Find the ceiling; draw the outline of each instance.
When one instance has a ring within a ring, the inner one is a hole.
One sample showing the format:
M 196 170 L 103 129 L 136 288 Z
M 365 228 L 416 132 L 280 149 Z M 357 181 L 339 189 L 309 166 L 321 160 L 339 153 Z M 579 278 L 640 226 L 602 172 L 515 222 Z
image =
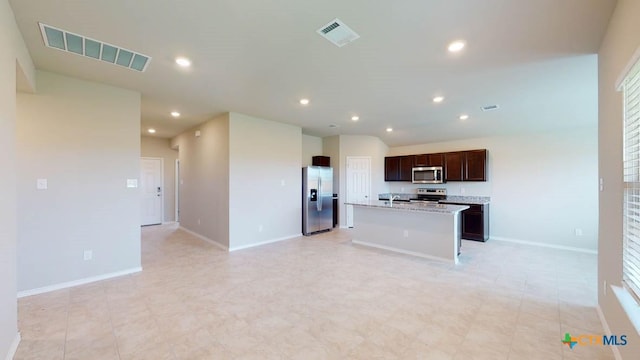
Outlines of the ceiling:
M 402 1 L 334 0 L 315 2 L 292 0 L 185 0 L 179 1 L 131 0 L 10 0 L 20 29 L 37 68 L 142 92 L 141 130 L 157 129 L 155 136 L 170 137 L 222 113 L 232 111 L 302 127 L 304 134 L 323 136 L 342 134 L 374 135 L 393 146 L 594 125 L 597 121 L 597 52 L 616 0 L 406 0 Z M 153 57 L 145 73 L 45 47 L 38 24 L 39 22 Z M 336 17 L 361 35 L 356 41 L 337 48 L 315 32 Z M 457 55 L 447 52 L 449 42 L 462 38 L 467 46 Z M 179 55 L 192 59 L 192 67 L 184 70 L 174 63 Z M 481 106 L 499 104 L 497 111 L 483 112 Z M 446 97 L 439 105 L 431 101 L 436 94 Z M 183 115 L 176 120 L 169 115 L 174 109 Z M 309 106 L 299 105 L 300 98 L 310 98 Z M 462 113 L 470 115 L 468 120 L 458 120 Z M 350 120 L 357 113 L 359 121 Z

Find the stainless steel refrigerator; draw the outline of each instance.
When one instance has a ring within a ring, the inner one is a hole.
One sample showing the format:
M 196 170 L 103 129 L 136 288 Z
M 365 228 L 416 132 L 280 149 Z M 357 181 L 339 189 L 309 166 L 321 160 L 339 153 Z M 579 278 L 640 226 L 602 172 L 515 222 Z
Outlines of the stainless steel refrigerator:
M 302 182 L 303 186 L 302 197 L 302 233 L 305 235 L 310 235 L 317 232 L 331 230 L 333 226 L 333 171 L 332 167 L 312 166 L 302 168 Z

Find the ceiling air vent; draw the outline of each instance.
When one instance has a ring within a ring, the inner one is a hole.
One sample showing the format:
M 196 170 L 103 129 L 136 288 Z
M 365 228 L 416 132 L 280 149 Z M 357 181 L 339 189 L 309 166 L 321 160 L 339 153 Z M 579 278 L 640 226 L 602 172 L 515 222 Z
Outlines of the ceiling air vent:
M 489 105 L 481 107 L 482 111 L 491 111 L 499 109 L 499 106 L 497 105 Z
M 43 39 L 46 46 L 63 51 L 118 65 L 141 72 L 145 71 L 151 59 L 151 57 L 129 50 L 103 42 L 79 35 L 43 24 L 39 23 Z
M 341 47 L 361 37 L 340 20 L 336 18 L 320 28 L 316 32 L 335 45 Z

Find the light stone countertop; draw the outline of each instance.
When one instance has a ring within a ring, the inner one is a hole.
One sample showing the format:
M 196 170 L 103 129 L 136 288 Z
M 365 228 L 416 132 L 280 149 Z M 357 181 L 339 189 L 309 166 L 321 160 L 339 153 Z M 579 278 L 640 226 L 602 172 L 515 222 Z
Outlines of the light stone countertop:
M 465 204 L 476 205 L 484 205 L 490 203 L 490 197 L 486 196 L 473 196 L 451 195 L 447 195 L 446 200 L 440 200 L 444 203 L 449 202 L 453 202 Z M 394 200 L 407 201 L 414 200 L 418 199 L 417 194 L 413 193 L 393 193 L 393 195 L 397 195 L 398 199 Z M 391 194 L 389 193 L 382 193 L 378 195 L 378 200 L 388 200 Z
M 347 202 L 344 204 L 365 207 L 378 208 L 396 211 L 413 211 L 444 214 L 453 214 L 469 208 L 468 206 L 460 205 L 438 204 L 414 203 L 400 202 L 394 201 L 392 206 L 390 206 L 388 201 L 374 200 L 375 201 L 357 202 Z

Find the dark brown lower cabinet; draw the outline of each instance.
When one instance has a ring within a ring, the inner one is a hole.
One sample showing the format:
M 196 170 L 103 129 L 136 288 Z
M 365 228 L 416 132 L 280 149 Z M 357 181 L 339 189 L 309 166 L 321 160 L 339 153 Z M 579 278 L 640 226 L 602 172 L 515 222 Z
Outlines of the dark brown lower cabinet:
M 462 211 L 461 215 L 462 239 L 480 241 L 484 242 L 488 240 L 489 236 L 489 204 L 468 204 L 448 202 L 440 202 L 442 203 L 468 206 L 471 208 Z

